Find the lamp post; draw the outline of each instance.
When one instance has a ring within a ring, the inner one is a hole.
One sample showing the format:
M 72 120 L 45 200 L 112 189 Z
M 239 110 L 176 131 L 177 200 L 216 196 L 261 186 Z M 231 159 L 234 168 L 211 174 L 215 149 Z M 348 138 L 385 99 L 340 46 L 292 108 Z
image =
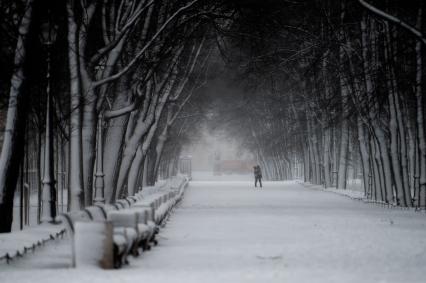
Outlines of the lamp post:
M 95 189 L 94 204 L 105 204 L 104 189 L 104 177 L 105 175 L 103 169 L 103 127 L 104 119 L 103 112 L 98 114 L 97 131 L 96 154 L 96 161 L 95 184 Z M 106 66 L 102 63 L 95 67 L 95 74 L 101 78 L 103 72 Z
M 47 61 L 46 59 L 47 66 L 46 79 L 47 83 L 46 92 L 47 96 L 46 115 L 46 120 L 44 160 L 44 172 L 42 182 L 42 209 L 41 222 L 48 222 L 52 223 L 55 222 L 56 214 L 56 193 L 54 176 L 53 141 L 52 114 L 52 101 L 50 91 L 50 48 L 56 38 L 56 26 L 52 26 L 49 21 L 41 26 L 41 42 L 46 46 L 47 56 Z
M 104 192 L 104 183 L 103 160 L 103 143 L 102 139 L 103 135 L 103 123 L 104 121 L 103 114 L 98 114 L 97 137 L 96 163 L 95 182 L 95 193 L 94 204 L 101 204 L 105 203 Z

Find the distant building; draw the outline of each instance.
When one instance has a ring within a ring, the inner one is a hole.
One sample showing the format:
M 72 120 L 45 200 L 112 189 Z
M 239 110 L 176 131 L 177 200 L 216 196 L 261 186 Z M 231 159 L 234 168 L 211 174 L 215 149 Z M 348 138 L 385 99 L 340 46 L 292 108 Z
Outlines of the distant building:
M 254 161 L 246 160 L 219 160 L 219 161 L 215 163 L 214 170 L 214 175 L 229 174 L 250 174 L 254 165 Z

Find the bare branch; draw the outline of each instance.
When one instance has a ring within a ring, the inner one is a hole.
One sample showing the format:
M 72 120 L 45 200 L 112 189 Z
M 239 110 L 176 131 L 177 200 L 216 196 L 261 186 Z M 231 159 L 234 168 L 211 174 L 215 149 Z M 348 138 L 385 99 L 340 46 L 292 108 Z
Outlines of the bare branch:
M 93 87 L 97 87 L 104 84 L 115 80 L 119 78 L 123 75 L 127 73 L 140 59 L 144 54 L 146 51 L 154 42 L 164 30 L 176 17 L 199 1 L 200 0 L 195 0 L 177 10 L 161 27 L 156 33 L 148 42 L 139 52 L 128 64 L 127 66 L 117 73 L 101 80 L 97 81 L 93 83 Z
M 421 31 L 410 25 L 404 21 L 381 10 L 363 0 L 358 0 L 359 3 L 368 10 L 376 15 L 380 16 L 380 17 L 405 29 L 418 38 L 424 44 L 426 44 L 426 39 L 422 33 Z

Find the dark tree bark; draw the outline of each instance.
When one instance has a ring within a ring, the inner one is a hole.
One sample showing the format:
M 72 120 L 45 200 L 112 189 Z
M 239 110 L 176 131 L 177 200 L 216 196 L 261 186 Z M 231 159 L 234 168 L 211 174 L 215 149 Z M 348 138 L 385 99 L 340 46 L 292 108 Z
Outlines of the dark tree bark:
M 28 112 L 28 103 L 26 103 L 25 78 L 26 46 L 30 33 L 33 10 L 33 0 L 29 0 L 27 4 L 26 10 L 19 27 L 19 34 L 15 51 L 14 67 L 14 72 L 11 79 L 11 85 L 9 95 L 9 101 L 4 140 L 0 160 L 0 233 L 4 233 L 11 232 L 11 228 L 13 219 L 13 203 L 14 195 L 19 175 L 20 165 L 23 157 L 25 142 L 25 132 L 26 120 Z

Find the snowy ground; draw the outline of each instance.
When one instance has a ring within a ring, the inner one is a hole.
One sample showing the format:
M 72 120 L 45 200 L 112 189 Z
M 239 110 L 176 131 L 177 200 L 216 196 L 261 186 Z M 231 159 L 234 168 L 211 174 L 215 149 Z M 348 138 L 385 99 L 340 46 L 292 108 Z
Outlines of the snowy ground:
M 426 250 L 426 218 L 424 214 L 410 211 L 392 210 L 369 206 L 342 196 L 304 187 L 294 182 L 265 182 L 264 189 L 254 189 L 251 180 L 245 177 L 243 181 L 226 181 L 230 176 L 216 177 L 216 181 L 205 181 L 209 178 L 194 176 L 183 201 L 159 236 L 159 246 L 131 261 L 130 265 L 120 270 L 105 271 L 99 270 L 69 270 L 70 248 L 66 241 L 58 241 L 50 244 L 33 255 L 22 259 L 8 266 L 0 265 L 0 282 L 53 282 L 57 283 L 74 282 L 188 282 L 233 282 L 425 282 Z

